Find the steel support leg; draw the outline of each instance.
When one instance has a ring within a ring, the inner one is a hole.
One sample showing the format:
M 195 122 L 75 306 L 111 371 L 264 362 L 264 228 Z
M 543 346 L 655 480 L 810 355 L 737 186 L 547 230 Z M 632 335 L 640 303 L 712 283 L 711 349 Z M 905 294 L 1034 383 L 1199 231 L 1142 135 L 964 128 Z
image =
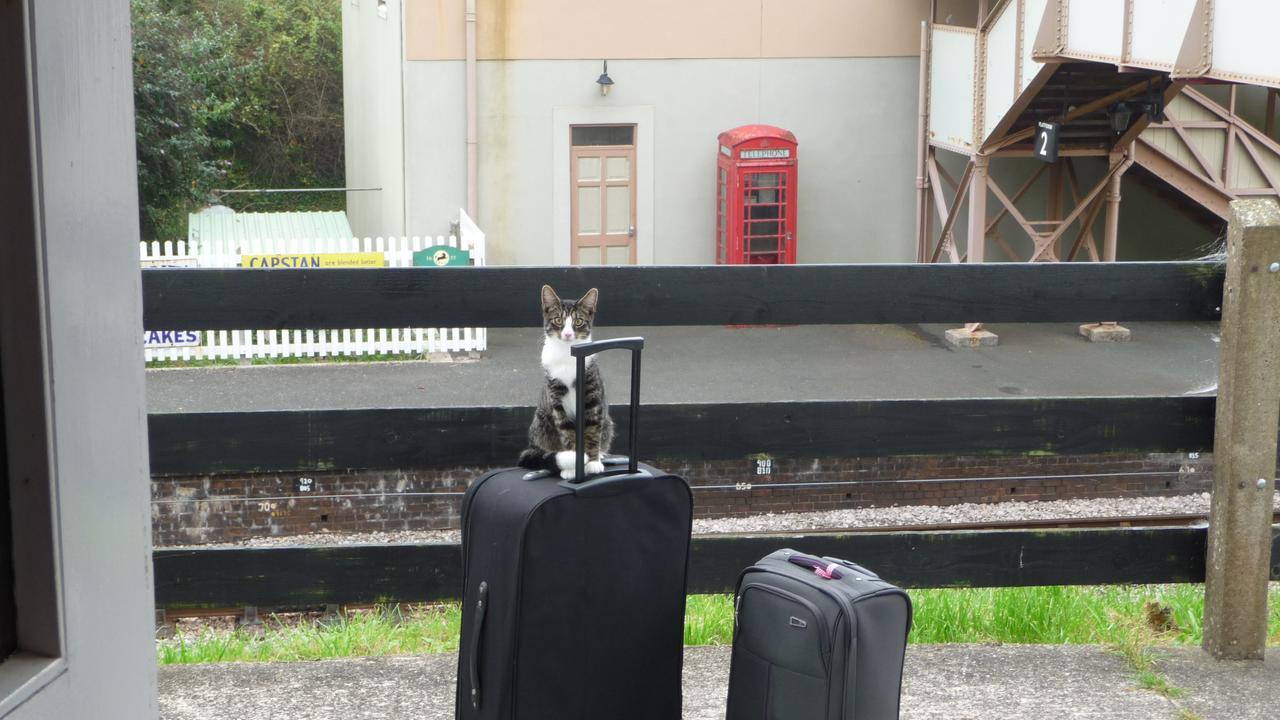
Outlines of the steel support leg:
M 969 207 L 967 236 L 968 242 L 967 263 L 982 263 L 985 258 L 985 239 L 987 223 L 986 202 L 988 191 L 989 157 L 981 154 L 974 156 L 968 196 Z M 953 345 L 964 347 L 990 346 L 998 344 L 998 338 L 995 334 L 983 329 L 981 322 L 971 322 L 960 328 L 947 330 L 945 334 L 947 341 Z

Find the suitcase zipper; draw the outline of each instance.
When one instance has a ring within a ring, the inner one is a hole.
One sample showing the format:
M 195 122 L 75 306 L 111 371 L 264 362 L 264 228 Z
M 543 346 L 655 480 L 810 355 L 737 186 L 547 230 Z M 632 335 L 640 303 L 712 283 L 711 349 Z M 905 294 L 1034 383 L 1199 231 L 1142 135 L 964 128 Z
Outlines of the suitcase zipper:
M 476 604 L 476 616 L 470 646 L 470 661 L 469 666 L 470 686 L 470 698 L 473 709 L 479 711 L 480 701 L 479 655 L 487 609 L 488 591 L 488 582 L 482 581 L 478 588 L 478 600 Z

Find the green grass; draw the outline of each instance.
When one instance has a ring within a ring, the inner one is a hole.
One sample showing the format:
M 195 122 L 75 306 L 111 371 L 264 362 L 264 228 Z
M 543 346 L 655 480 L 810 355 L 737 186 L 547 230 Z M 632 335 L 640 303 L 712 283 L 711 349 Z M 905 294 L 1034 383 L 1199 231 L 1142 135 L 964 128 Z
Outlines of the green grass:
M 1108 646 L 1129 661 L 1140 684 L 1175 699 L 1179 692 L 1154 670 L 1148 652 L 1152 645 L 1198 645 L 1202 638 L 1203 585 L 1151 585 L 1143 586 L 910 590 L 915 610 L 911 643 L 982 643 L 1093 644 Z M 456 651 L 461 616 L 457 605 L 442 605 L 422 610 L 408 611 L 402 619 L 392 612 L 360 612 L 319 624 L 283 624 L 267 619 L 260 637 L 244 631 L 208 630 L 198 633 L 180 632 L 173 638 L 156 642 L 160 664 L 247 661 L 305 660 L 340 657 L 426 653 Z M 684 638 L 687 645 L 729 644 L 732 640 L 733 618 L 732 598 L 726 595 L 703 595 L 689 597 Z M 1142 604 L 1151 599 L 1170 607 L 1178 630 L 1159 634 L 1147 627 Z M 1280 584 L 1272 584 L 1269 642 L 1280 646 Z
M 687 598 L 684 639 L 685 645 L 713 645 L 728 644 L 732 643 L 734 618 L 733 597 L 729 595 L 692 595 Z
M 291 661 L 346 657 L 434 653 L 456 650 L 461 611 L 457 605 L 450 603 L 400 617 L 396 611 L 354 613 L 313 624 L 282 625 L 270 619 L 266 620 L 260 638 L 244 630 L 228 631 L 207 630 L 197 635 L 178 633 L 173 639 L 158 641 L 158 663 L 163 664 L 181 664 L 244 661 Z
M 956 590 L 914 590 L 910 592 L 915 610 L 915 620 L 910 640 L 917 643 L 1117 644 L 1123 642 L 1132 631 L 1131 623 L 1144 619 L 1143 604 L 1148 601 L 1157 601 L 1170 608 L 1177 631 L 1152 635 L 1155 644 L 1176 645 L 1199 645 L 1203 636 L 1202 620 L 1204 601 L 1202 585 L 1143 585 L 1138 586 L 1059 586 L 1032 588 L 1000 588 Z M 1272 584 L 1269 642 L 1280 645 L 1280 584 Z

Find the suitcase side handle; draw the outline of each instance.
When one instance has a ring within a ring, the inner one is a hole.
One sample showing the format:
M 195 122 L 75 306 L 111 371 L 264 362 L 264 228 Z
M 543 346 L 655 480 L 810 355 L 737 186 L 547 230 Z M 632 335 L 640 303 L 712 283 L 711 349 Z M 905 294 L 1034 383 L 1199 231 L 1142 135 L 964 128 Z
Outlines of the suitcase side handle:
M 586 370 L 586 358 L 603 351 L 613 349 L 628 349 L 631 353 L 631 388 L 630 392 L 628 468 L 626 474 L 635 475 L 638 469 L 637 448 L 641 355 L 644 344 L 644 337 L 626 337 L 578 344 L 570 347 L 571 355 L 576 358 L 576 438 L 575 477 L 578 484 L 585 482 L 584 424 L 581 420 L 585 413 L 585 401 L 582 385 Z M 609 471 L 603 475 L 621 475 L 621 471 Z

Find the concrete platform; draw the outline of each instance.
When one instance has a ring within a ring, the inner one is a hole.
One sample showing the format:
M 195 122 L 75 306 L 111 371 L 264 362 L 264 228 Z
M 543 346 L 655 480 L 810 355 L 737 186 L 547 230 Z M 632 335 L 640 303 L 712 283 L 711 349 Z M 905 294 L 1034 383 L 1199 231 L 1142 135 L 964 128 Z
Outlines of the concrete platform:
M 812 400 L 1111 395 L 1170 395 L 1212 393 L 1216 390 L 1218 348 L 1216 323 L 1133 323 L 1130 343 L 1082 343 L 1075 323 L 990 325 L 986 328 L 1000 336 L 1000 346 L 956 349 L 945 341 L 946 325 L 804 326 L 764 328 L 680 327 L 597 329 L 597 339 L 635 335 L 646 336 L 642 397 L 646 403 L 803 401 Z M 437 407 L 535 404 L 541 383 L 541 329 L 491 329 L 489 351 L 481 361 L 456 363 L 406 362 L 168 369 L 147 371 L 148 406 L 152 413 L 307 409 Z M 628 359 L 617 353 L 602 358 L 611 403 L 626 403 Z
M 1124 660 L 1095 646 L 1002 646 L 928 645 L 908 647 L 901 716 L 902 720 L 1042 720 L 1077 719 L 1136 720 L 1186 720 L 1175 702 L 1135 686 Z M 160 720 L 352 720 L 445 720 L 453 718 L 455 655 L 437 655 L 295 663 L 168 666 L 160 668 Z M 1205 720 L 1267 720 L 1276 717 L 1280 702 L 1280 658 L 1274 651 L 1266 663 L 1216 664 L 1194 648 L 1160 651 L 1157 667 L 1190 694 L 1178 702 Z M 685 663 L 684 720 L 721 720 L 724 716 L 729 658 L 728 647 L 687 648 Z

